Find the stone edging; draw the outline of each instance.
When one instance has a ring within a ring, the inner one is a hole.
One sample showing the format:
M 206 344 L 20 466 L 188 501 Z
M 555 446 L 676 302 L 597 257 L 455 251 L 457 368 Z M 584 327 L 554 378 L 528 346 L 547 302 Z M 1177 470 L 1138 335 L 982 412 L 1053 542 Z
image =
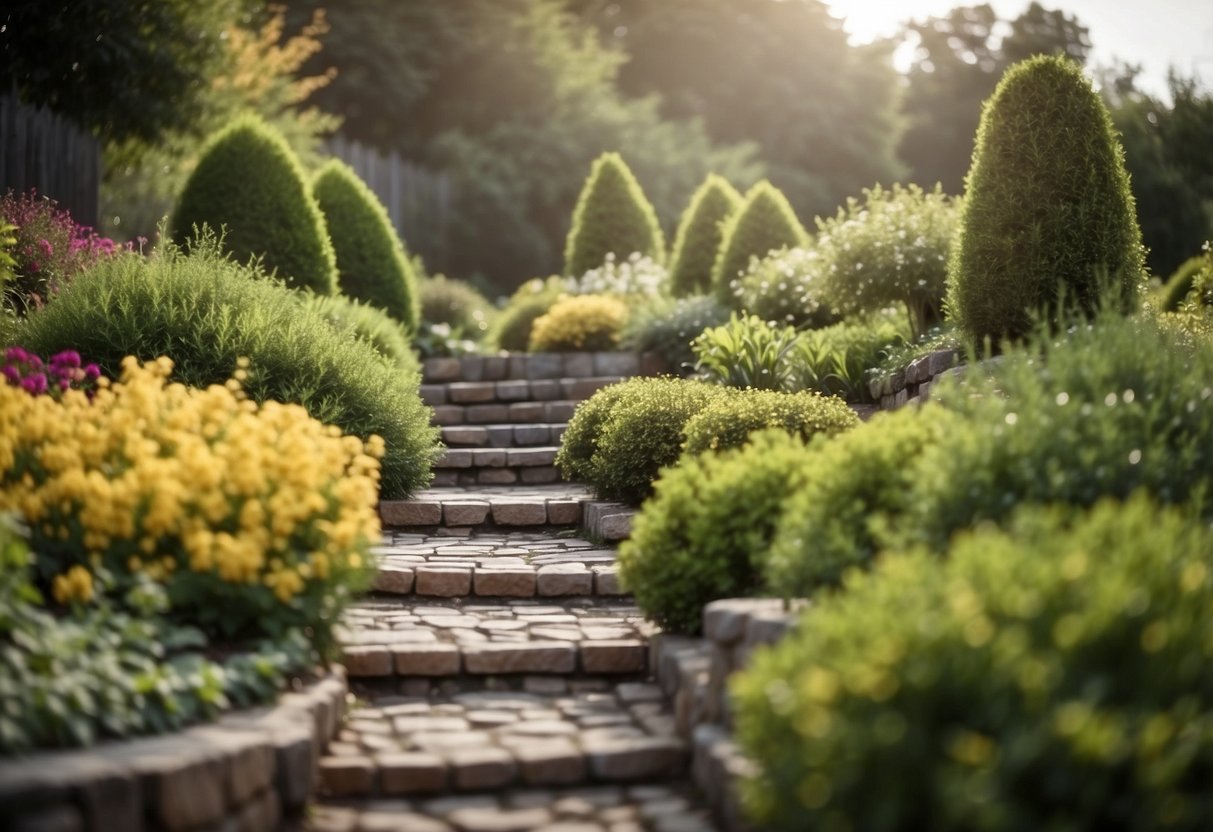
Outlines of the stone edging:
M 276 705 L 227 713 L 212 723 L 193 726 L 178 733 L 102 744 L 90 748 L 41 752 L 0 761 L 0 815 L 11 832 L 51 830 L 89 830 L 93 832 L 220 832 L 270 832 L 279 828 L 283 818 L 301 814 L 315 785 L 319 755 L 342 724 L 347 688 L 343 667 L 335 667 L 331 673 L 300 692 L 282 694 Z
M 730 734 L 732 723 L 726 684 L 731 674 L 746 667 L 755 648 L 777 643 L 791 628 L 808 602 L 796 601 L 787 605 L 780 599 L 724 599 L 707 605 L 704 612 L 704 638 L 660 634 L 651 641 L 650 667 L 663 691 L 673 704 L 677 734 L 691 746 L 693 778 L 711 806 L 714 816 L 724 832 L 746 832 L 736 785 L 738 780 L 753 771 L 753 764 L 737 747 Z
M 531 353 L 507 353 L 496 355 L 469 355 L 454 357 L 437 357 L 424 359 L 422 363 L 423 383 L 529 380 L 567 378 L 572 379 L 606 376 L 656 375 L 667 371 L 666 361 L 659 353 L 609 352 Z

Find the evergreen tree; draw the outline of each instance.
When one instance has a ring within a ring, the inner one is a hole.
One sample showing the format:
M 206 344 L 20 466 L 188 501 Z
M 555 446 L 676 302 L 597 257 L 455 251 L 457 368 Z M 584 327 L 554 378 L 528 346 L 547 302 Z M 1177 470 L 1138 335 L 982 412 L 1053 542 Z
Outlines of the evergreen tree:
M 336 258 L 338 288 L 343 294 L 369 303 L 385 311 L 412 332 L 417 331 L 419 312 L 416 279 L 401 240 L 396 232 L 386 209 L 377 197 L 348 165 L 333 158 L 317 171 L 313 185 L 316 199 L 324 216 Z
M 712 284 L 712 270 L 722 242 L 724 222 L 742 205 L 742 197 L 728 181 L 715 174 L 710 174 L 692 197 L 679 223 L 672 250 L 669 268 L 670 291 L 675 297 L 708 292 Z
M 1077 64 L 1063 57 L 1039 56 L 1012 66 L 984 107 L 962 209 L 961 232 L 949 266 L 948 307 L 966 334 L 975 341 L 1017 339 L 1029 333 L 1035 313 L 1057 314 L 1059 302 L 1089 313 L 1096 311 L 1105 290 L 1116 292 L 1127 308 L 1138 300 L 1144 267 L 1141 235 L 1121 151 L 1107 109 Z
M 755 185 L 747 192 L 742 206 L 726 221 L 723 231 L 722 243 L 713 267 L 712 284 L 718 298 L 726 305 L 735 305 L 732 284 L 749 265 L 751 258 L 763 258 L 772 250 L 802 246 L 807 243 L 807 235 L 786 197 L 768 181 L 764 180 Z
M 649 256 L 658 262 L 664 261 L 664 238 L 654 210 L 621 156 L 616 153 L 605 153 L 595 161 L 574 210 L 571 229 L 566 242 L 564 274 L 568 276 L 579 276 L 602 265 L 609 253 L 622 260 L 634 252 Z

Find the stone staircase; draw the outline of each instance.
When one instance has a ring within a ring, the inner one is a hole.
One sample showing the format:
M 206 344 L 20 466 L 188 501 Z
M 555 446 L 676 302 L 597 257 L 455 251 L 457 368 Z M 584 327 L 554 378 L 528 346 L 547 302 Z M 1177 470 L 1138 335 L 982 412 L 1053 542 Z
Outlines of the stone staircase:
M 452 445 L 447 457 L 461 463 L 438 469 L 442 483 L 409 501 L 381 504 L 385 530 L 373 592 L 348 610 L 342 629 L 346 668 L 356 699 L 345 725 L 320 761 L 321 797 L 312 808 L 308 828 L 317 832 L 510 832 L 610 832 L 712 830 L 707 806 L 690 784 L 688 744 L 677 734 L 673 708 L 655 677 L 654 629 L 617 584 L 613 549 L 599 534 L 626 535 L 626 511 L 596 502 L 579 486 L 544 482 L 552 463 L 512 464 L 510 453 L 554 452 L 574 403 L 609 381 L 651 368 L 633 355 L 597 354 L 464 359 L 427 362 L 425 394 Z

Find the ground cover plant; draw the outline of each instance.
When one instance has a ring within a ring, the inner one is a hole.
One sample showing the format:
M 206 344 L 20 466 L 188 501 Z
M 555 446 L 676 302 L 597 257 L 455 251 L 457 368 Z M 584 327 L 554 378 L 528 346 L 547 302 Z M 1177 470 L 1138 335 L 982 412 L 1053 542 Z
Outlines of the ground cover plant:
M 387 442 L 382 467 L 381 492 L 385 499 L 404 497 L 428 483 L 438 449 L 435 430 L 429 426 L 429 412 L 418 399 L 418 373 L 391 366 L 368 344 L 336 330 L 297 301 L 294 292 L 225 257 L 215 237 L 202 237 L 186 253 L 169 244 L 147 258 L 129 254 L 103 260 L 64 289 L 53 302 L 28 318 L 21 333 L 28 348 L 45 355 L 70 347 L 93 358 L 107 374 L 116 375 L 127 354 L 149 361 L 163 355 L 173 359 L 177 379 L 195 386 L 222 384 L 242 356 L 250 361 L 245 387 L 250 398 L 260 403 L 271 400 L 302 404 L 314 418 L 366 439 L 377 433 Z
M 705 330 L 725 323 L 731 312 L 712 295 L 694 295 L 680 298 L 657 298 L 634 309 L 627 322 L 621 335 L 621 344 L 624 348 L 642 352 L 655 352 L 663 356 L 670 371 L 685 375 L 692 372 L 695 358 L 692 346 L 694 339 Z
M 417 330 L 420 314 L 415 275 L 403 245 L 382 202 L 347 164 L 332 158 L 318 170 L 313 180 L 314 197 L 322 213 L 335 256 L 338 289 L 343 294 L 364 301 L 384 310 L 412 332 Z
M 764 258 L 773 250 L 805 246 L 808 236 L 786 197 L 769 182 L 764 180 L 756 184 L 747 191 L 742 206 L 730 214 L 722 228 L 722 239 L 712 271 L 712 286 L 719 299 L 724 303 L 735 307 L 735 284 L 749 266 L 752 258 Z
M 601 266 L 609 253 L 620 259 L 635 253 L 649 257 L 660 264 L 665 258 L 665 241 L 655 212 L 629 168 L 618 153 L 606 153 L 595 160 L 575 206 L 564 254 L 564 275 L 576 277 Z
M 692 196 L 679 222 L 670 255 L 670 293 L 677 297 L 710 292 L 712 288 L 712 272 L 717 254 L 722 244 L 724 223 L 742 204 L 742 197 L 726 179 L 711 173 Z

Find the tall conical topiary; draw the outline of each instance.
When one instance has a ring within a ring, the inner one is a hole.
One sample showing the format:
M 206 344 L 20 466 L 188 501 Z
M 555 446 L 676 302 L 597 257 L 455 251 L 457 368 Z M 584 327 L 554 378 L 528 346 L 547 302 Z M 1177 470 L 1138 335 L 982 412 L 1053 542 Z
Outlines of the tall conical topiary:
M 418 330 L 419 304 L 415 276 L 401 240 L 395 230 L 385 207 L 353 169 L 339 159 L 331 159 L 317 171 L 313 184 L 315 197 L 324 216 L 336 257 L 338 288 L 343 294 L 369 303 L 384 310 L 412 332 Z
M 180 197 L 171 224 L 172 238 L 181 244 L 191 237 L 195 226 L 207 225 L 216 230 L 225 228 L 224 249 L 241 261 L 260 256 L 263 266 L 291 285 L 330 295 L 336 290 L 335 258 L 322 215 L 313 198 L 300 162 L 279 134 L 259 119 L 245 116 L 211 137 Z
M 566 241 L 564 275 L 576 277 L 602 265 L 607 255 L 613 253 L 620 262 L 635 251 L 660 263 L 664 261 L 665 251 L 664 237 L 653 208 L 621 156 L 616 153 L 605 153 L 595 161 L 577 202 L 572 218 L 572 226 Z
M 670 292 L 677 297 L 708 292 L 712 285 L 712 270 L 722 242 L 724 222 L 741 207 L 743 200 L 737 190 L 723 178 L 715 174 L 710 174 L 692 197 L 680 221 L 673 245 L 669 267 Z
M 1065 58 L 1039 56 L 1010 67 L 983 109 L 961 217 L 961 232 L 950 261 L 947 307 L 964 332 L 975 341 L 1017 339 L 1031 331 L 1034 314 L 1056 315 L 1058 302 L 1091 314 L 1100 304 L 1105 291 L 1115 292 L 1127 311 L 1138 302 L 1143 274 L 1143 248 L 1122 151 L 1104 104 L 1078 66 Z
M 752 257 L 764 258 L 771 250 L 804 246 L 809 238 L 786 197 L 768 181 L 763 180 L 747 191 L 742 206 L 725 221 L 722 242 L 713 267 L 712 286 L 721 302 L 729 306 L 735 306 L 736 302 L 732 284 L 748 266 Z

